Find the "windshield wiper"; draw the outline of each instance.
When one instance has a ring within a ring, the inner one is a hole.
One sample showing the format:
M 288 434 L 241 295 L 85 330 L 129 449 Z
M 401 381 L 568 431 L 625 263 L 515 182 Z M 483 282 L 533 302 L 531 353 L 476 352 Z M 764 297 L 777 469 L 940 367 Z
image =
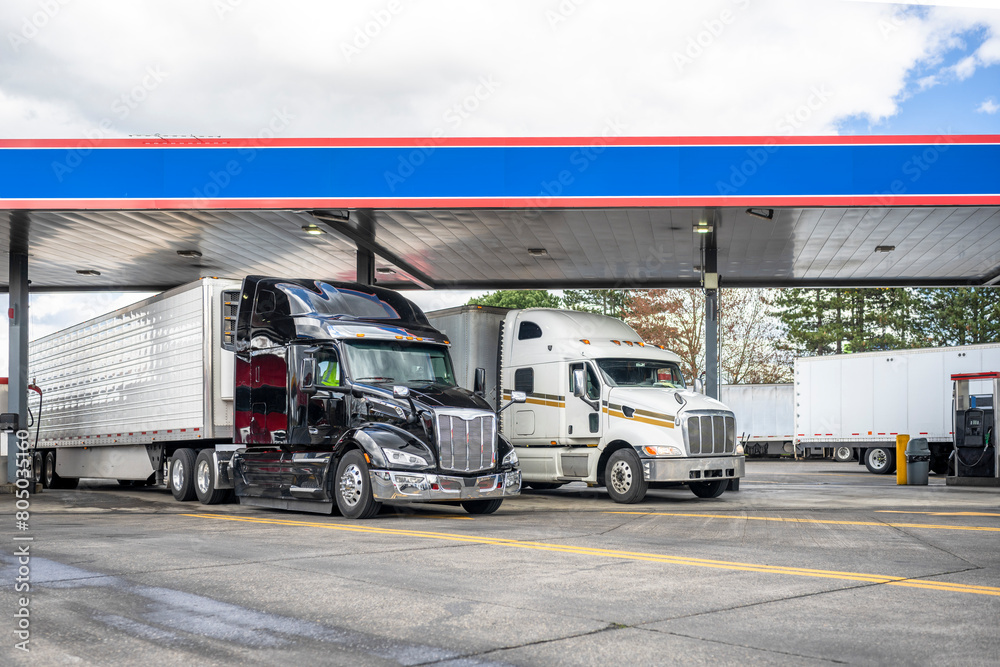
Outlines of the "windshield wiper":
M 362 377 L 354 379 L 357 381 L 364 381 L 387 382 L 394 381 L 394 378 L 390 377 L 380 376 L 373 376 L 369 377 Z

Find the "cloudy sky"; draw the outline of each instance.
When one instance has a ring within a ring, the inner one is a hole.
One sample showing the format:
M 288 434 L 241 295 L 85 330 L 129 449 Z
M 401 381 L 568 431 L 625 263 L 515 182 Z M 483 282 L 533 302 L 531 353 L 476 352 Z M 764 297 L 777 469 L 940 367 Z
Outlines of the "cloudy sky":
M 4 0 L 0 23 L 0 138 L 114 137 L 156 134 L 313 137 L 449 136 L 722 135 L 933 134 L 1000 133 L 1000 1 L 972 0 L 912 4 L 840 0 L 601 1 L 597 0 L 413 1 L 352 2 L 229 0 Z M 33 338 L 128 302 L 132 296 L 102 295 L 93 299 L 45 295 L 33 300 Z M 427 308 L 463 302 L 468 295 L 423 295 Z

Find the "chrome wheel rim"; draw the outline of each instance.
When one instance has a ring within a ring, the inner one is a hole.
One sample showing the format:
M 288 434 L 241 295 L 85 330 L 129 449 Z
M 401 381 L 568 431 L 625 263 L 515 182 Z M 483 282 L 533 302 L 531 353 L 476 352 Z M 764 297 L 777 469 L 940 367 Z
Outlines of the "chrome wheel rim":
M 200 461 L 197 466 L 197 473 L 196 478 L 199 491 L 204 495 L 208 493 L 211 489 L 211 472 L 210 467 L 207 461 Z
M 869 459 L 873 467 L 880 469 L 886 466 L 888 458 L 883 449 L 877 449 L 869 455 Z
M 613 466 L 611 472 L 611 481 L 612 487 L 617 493 L 622 494 L 626 493 L 630 489 L 632 482 L 632 470 L 630 465 L 624 460 L 619 460 Z
M 340 479 L 339 484 L 340 493 L 341 497 L 347 505 L 352 507 L 358 504 L 362 496 L 363 482 L 363 478 L 360 468 L 355 464 L 349 464 L 344 470 Z
M 54 458 L 46 455 L 43 465 L 43 473 L 46 487 L 51 487 L 54 477 Z
M 184 463 L 179 459 L 175 459 L 172 471 L 171 472 L 171 482 L 174 489 L 180 491 L 183 485 L 184 475 Z

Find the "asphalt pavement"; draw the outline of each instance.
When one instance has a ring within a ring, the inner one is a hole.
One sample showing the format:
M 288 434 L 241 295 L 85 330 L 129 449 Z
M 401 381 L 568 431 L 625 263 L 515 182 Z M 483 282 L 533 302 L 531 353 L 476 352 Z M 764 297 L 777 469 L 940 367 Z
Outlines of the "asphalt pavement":
M 496 515 L 472 517 L 456 506 L 388 506 L 373 520 L 356 522 L 333 516 L 176 502 L 163 488 L 126 488 L 93 479 L 73 491 L 47 491 L 31 498 L 28 530 L 18 530 L 13 497 L 3 495 L 4 559 L 0 574 L 5 617 L 0 662 L 21 665 L 248 664 L 454 665 L 873 664 L 995 665 L 1000 654 L 1000 490 L 945 486 L 943 477 L 932 475 L 928 487 L 896 487 L 894 477 L 873 476 L 855 462 L 750 460 L 740 490 L 706 501 L 681 488 L 652 491 L 641 505 L 616 505 L 603 490 L 576 484 L 507 500 Z M 29 549 L 28 592 L 17 592 L 17 550 Z M 17 647 L 19 611 L 29 609 L 27 653 Z

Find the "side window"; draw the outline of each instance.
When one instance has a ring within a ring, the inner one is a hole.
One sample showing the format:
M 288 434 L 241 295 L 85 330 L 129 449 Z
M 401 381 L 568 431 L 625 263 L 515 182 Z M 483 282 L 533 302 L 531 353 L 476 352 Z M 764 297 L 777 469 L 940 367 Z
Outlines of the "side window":
M 514 376 L 514 391 L 522 391 L 529 394 L 533 392 L 533 368 L 523 368 L 515 371 Z
M 518 340 L 524 340 L 538 338 L 542 338 L 542 331 L 539 325 L 532 322 L 525 321 L 520 324 L 518 332 Z
M 600 385 L 595 372 L 591 365 L 587 363 L 586 367 L 587 373 L 587 396 L 592 400 L 596 400 L 600 399 Z
M 316 386 L 339 387 L 341 384 L 341 367 L 336 352 L 332 350 L 321 350 L 315 353 L 317 371 Z

